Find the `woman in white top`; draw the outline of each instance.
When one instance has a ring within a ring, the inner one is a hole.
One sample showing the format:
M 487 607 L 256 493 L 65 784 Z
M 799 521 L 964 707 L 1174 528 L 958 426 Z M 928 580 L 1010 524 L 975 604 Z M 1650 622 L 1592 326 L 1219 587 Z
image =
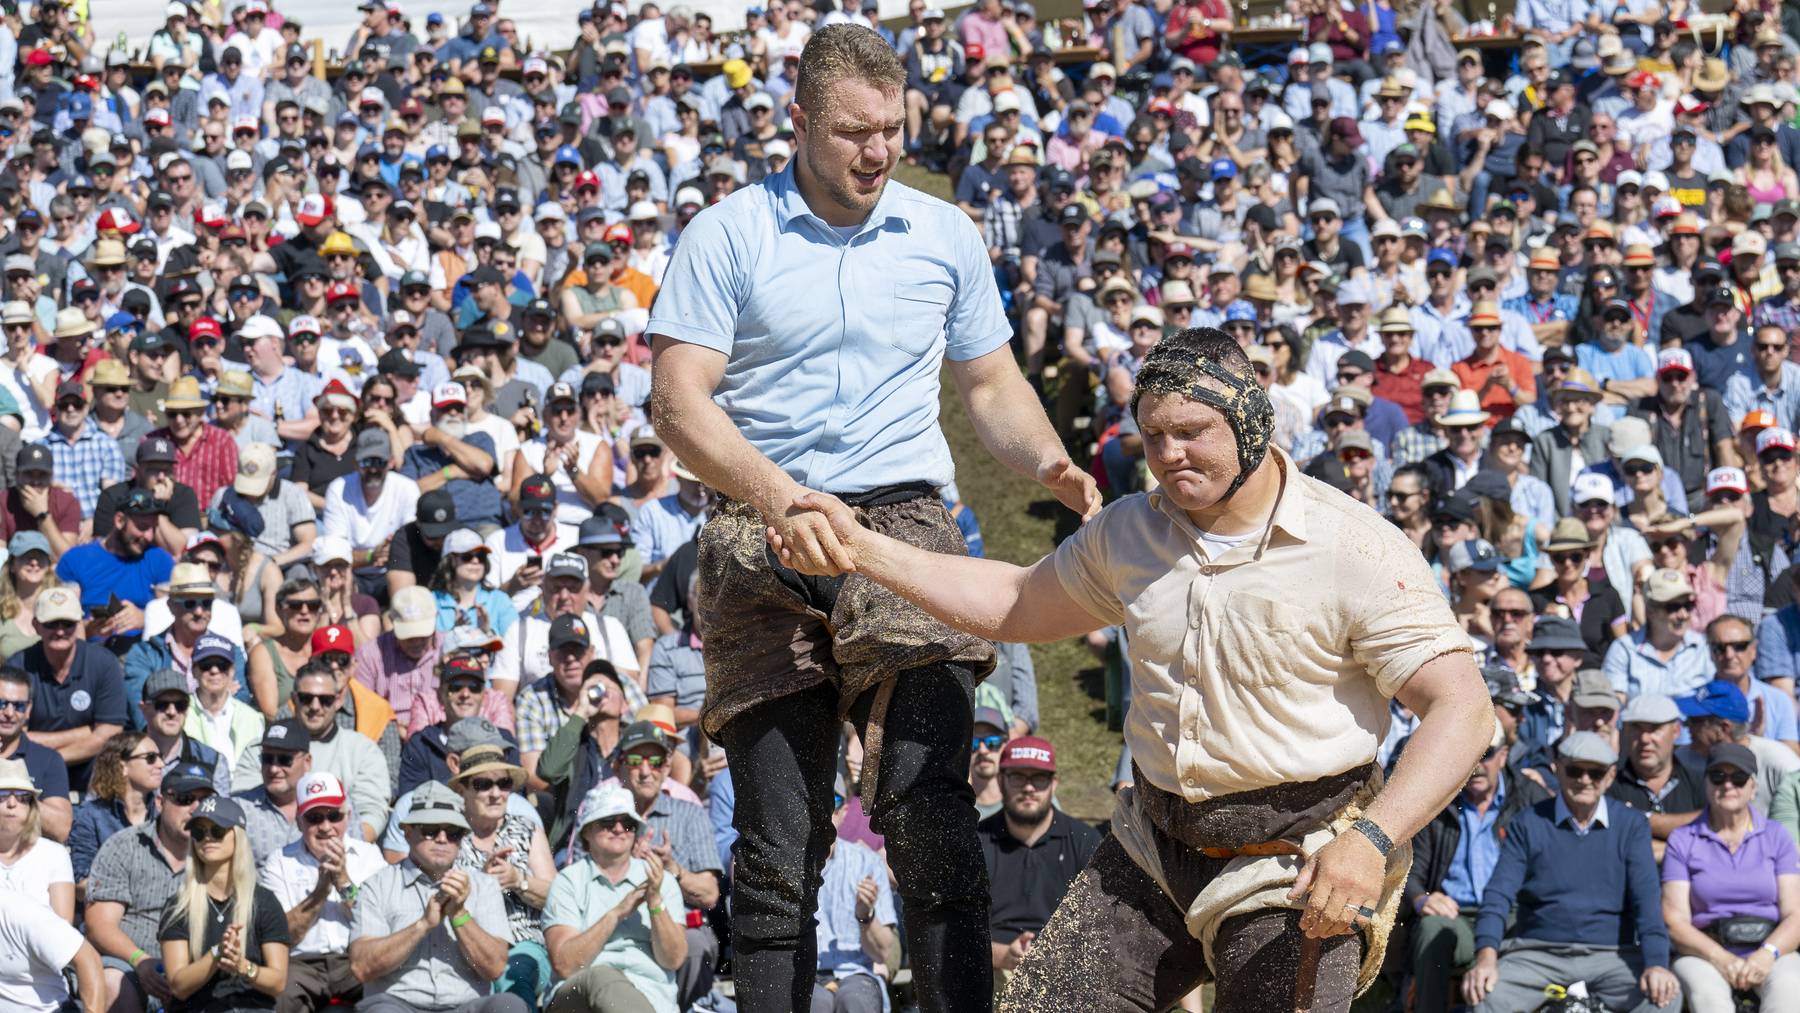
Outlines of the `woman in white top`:
M 75 890 L 69 853 L 62 844 L 40 837 L 39 790 L 34 786 L 23 760 L 0 760 L 0 890 L 7 890 L 53 910 L 66 921 L 73 923 L 75 912 Z
M 517 512 L 521 487 L 527 478 L 540 473 L 548 476 L 557 490 L 557 522 L 576 526 L 590 517 L 597 506 L 612 494 L 613 463 L 610 445 L 598 435 L 581 430 L 579 398 L 571 384 L 560 382 L 551 385 L 545 397 L 545 415 L 542 433 L 521 444 L 513 462 L 508 496 Z

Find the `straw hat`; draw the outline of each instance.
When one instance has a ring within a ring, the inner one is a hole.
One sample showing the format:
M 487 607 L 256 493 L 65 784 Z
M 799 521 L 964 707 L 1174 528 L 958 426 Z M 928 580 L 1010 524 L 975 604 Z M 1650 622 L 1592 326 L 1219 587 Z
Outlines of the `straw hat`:
M 1441 426 L 1458 427 L 1483 425 L 1491 419 L 1491 414 L 1481 408 L 1479 394 L 1474 390 L 1462 389 L 1452 394 L 1450 403 L 1446 411 L 1433 419 L 1434 424 Z
M 504 747 L 490 744 L 481 744 L 472 747 L 459 755 L 459 772 L 450 780 L 451 786 L 460 788 L 462 783 L 481 775 L 508 775 L 513 778 L 516 787 L 523 787 L 527 778 L 522 767 L 506 761 L 504 757 Z
M 1546 552 L 1556 552 L 1592 548 L 1592 539 L 1582 521 L 1573 516 L 1560 519 L 1552 530 L 1551 537 L 1544 547 Z
M 0 790 L 20 790 L 29 792 L 35 797 L 42 793 L 33 782 L 23 759 L 2 759 L 0 763 Z

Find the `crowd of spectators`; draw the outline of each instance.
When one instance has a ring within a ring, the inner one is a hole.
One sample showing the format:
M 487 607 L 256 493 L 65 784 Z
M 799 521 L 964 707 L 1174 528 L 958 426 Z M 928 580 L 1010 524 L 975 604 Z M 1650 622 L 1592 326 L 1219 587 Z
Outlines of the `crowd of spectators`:
M 1293 48 L 1237 47 L 1229 3 L 1087 0 L 1079 17 L 1044 19 L 1024 0 L 984 0 L 954 16 L 916 0 L 898 25 L 880 23 L 872 0 L 750 7 L 741 33 L 683 6 L 601 4 L 579 11 L 571 48 L 534 52 L 495 2 L 438 15 L 369 0 L 341 48 L 261 1 L 167 5 L 164 25 L 135 52 L 78 4 L 0 5 L 0 540 L 0 1006 L 50 1011 L 72 995 L 92 1009 L 469 1011 L 730 1009 L 731 758 L 699 732 L 705 636 L 688 604 L 711 492 L 668 453 L 649 415 L 648 309 L 687 221 L 797 157 L 788 113 L 801 51 L 814 28 L 848 21 L 881 33 L 908 68 L 894 155 L 949 192 L 984 236 L 1022 361 L 1070 448 L 1115 498 L 1144 489 L 1143 442 L 1128 409 L 1137 363 L 1169 329 L 1216 326 L 1243 342 L 1276 408 L 1275 441 L 1296 466 L 1392 520 L 1428 556 L 1481 659 L 1502 732 L 1459 796 L 1418 838 L 1388 984 L 1397 1007 L 1527 1010 L 1568 985 L 1612 1009 L 1800 1006 L 1800 460 L 1799 5 L 1523 1 L 1505 24 L 1517 44 L 1485 46 L 1451 5 L 1292 1 Z M 992 963 L 1001 988 L 1100 838 L 1057 806 L 1056 746 L 1040 736 L 1030 653 L 1007 644 L 976 700 L 969 776 L 992 893 Z M 856 796 L 862 747 L 846 733 L 834 809 L 839 833 L 819 891 L 817 1011 L 884 1012 L 906 959 L 882 843 Z M 1378 755 L 1391 764 L 1414 722 L 1398 704 Z M 979 554 L 976 512 L 949 486 L 943 500 Z M 1116 629 L 1088 641 L 1130 683 Z

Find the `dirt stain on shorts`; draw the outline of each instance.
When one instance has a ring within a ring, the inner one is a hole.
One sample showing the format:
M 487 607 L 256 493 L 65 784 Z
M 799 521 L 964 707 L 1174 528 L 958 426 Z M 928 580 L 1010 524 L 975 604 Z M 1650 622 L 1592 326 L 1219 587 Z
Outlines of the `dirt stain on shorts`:
M 747 503 L 721 499 L 699 536 L 697 607 L 706 639 L 707 692 L 701 720 L 707 735 L 715 737 L 726 722 L 750 707 L 828 681 L 836 686 L 841 717 L 861 694 L 900 671 L 948 661 L 966 664 L 981 678 L 993 670 L 995 656 L 991 643 L 952 629 L 859 573 L 842 578 L 811 578 L 781 565 L 767 546 L 765 522 Z M 859 519 L 870 529 L 930 551 L 966 556 L 966 546 L 953 519 L 935 496 L 922 496 L 898 502 L 856 509 Z

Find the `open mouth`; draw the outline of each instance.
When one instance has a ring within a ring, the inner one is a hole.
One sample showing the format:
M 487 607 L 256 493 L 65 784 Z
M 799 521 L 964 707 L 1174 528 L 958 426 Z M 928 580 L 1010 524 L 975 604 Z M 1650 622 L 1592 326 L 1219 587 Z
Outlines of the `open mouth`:
M 852 170 L 851 175 L 864 189 L 870 189 L 878 185 L 885 174 L 885 168 L 878 168 L 870 171 L 864 171 Z

